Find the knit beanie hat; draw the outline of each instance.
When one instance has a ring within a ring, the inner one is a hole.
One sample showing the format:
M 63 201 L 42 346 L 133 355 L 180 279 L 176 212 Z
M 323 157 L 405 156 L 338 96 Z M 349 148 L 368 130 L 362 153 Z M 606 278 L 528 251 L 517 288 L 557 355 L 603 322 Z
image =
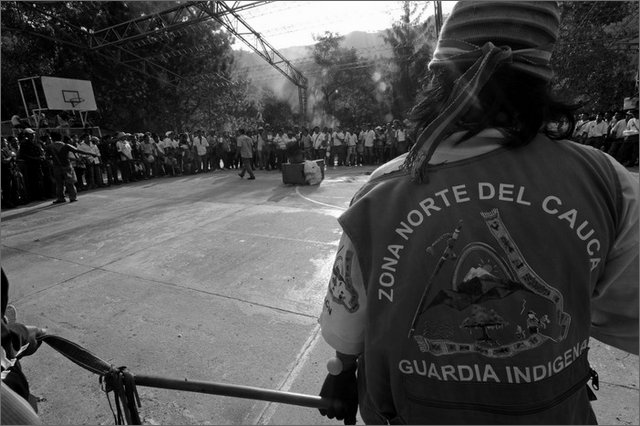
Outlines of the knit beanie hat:
M 426 178 L 426 169 L 428 162 L 438 145 L 459 117 L 477 97 L 482 88 L 500 66 L 506 66 L 548 82 L 552 77 L 550 62 L 552 48 L 557 39 L 560 25 L 560 13 L 557 1 L 474 1 L 458 1 L 442 29 L 433 58 L 429 64 L 429 70 L 445 69 L 457 77 L 451 94 L 440 115 L 423 130 L 405 162 L 405 167 L 409 169 L 413 179 L 419 182 Z

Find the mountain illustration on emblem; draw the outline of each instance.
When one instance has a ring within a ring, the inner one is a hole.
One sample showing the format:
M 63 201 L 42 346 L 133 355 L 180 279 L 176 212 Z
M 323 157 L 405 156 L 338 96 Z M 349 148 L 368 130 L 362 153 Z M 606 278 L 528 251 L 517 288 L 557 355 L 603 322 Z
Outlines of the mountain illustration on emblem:
M 461 248 L 459 256 L 454 255 L 449 258 L 454 261 L 453 271 L 443 275 L 431 285 L 432 294 L 418 312 L 419 324 L 413 337 L 421 352 L 428 352 L 436 356 L 454 353 L 468 353 L 475 352 L 493 358 L 506 357 L 537 347 L 548 341 L 558 341 L 564 339 L 571 318 L 561 308 L 561 293 L 540 279 L 515 249 L 515 245 L 509 241 L 510 246 L 500 247 L 509 253 L 519 255 L 501 256 L 494 247 L 484 242 L 474 241 Z
M 439 305 L 446 305 L 459 311 L 464 310 L 472 305 L 479 304 L 496 299 L 503 299 L 518 291 L 533 293 L 524 286 L 516 281 L 497 277 L 492 274 L 482 267 L 472 267 L 461 281 L 454 288 L 441 290 L 426 308 L 427 309 Z

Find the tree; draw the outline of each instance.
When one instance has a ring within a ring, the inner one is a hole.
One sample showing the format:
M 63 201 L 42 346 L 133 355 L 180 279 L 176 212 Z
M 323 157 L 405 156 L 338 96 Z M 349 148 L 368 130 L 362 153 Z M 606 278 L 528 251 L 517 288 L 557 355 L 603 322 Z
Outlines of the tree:
M 325 124 L 332 126 L 339 124 L 343 126 L 352 126 L 367 121 L 378 122 L 382 119 L 380 101 L 376 96 L 378 91 L 373 69 L 373 62 L 365 60 L 359 56 L 355 48 L 348 49 L 340 46 L 343 39 L 340 35 L 325 31 L 324 35 L 314 37 L 316 43 L 312 49 L 312 54 L 315 64 L 320 68 L 319 72 L 320 76 L 315 82 L 315 87 L 320 94 L 317 106 L 322 109 Z
M 634 49 L 627 49 L 620 41 L 638 36 L 638 2 L 609 1 L 611 2 L 561 2 L 562 21 L 560 35 L 552 56 L 552 65 L 555 72 L 554 87 L 560 96 L 572 102 L 583 102 L 585 110 L 590 112 L 622 109 L 622 98 L 638 94 L 635 84 L 638 68 L 637 40 Z
M 494 339 L 488 334 L 488 330 L 504 328 L 508 323 L 495 310 L 486 308 L 482 306 L 473 304 L 472 307 L 471 314 L 461 323 L 460 328 L 475 329 L 481 329 L 482 336 L 478 340 L 479 342 L 488 343 L 494 342 Z
M 270 124 L 272 127 L 283 128 L 293 125 L 294 121 L 294 117 L 291 105 L 286 100 L 278 99 L 273 91 L 268 89 L 264 89 L 263 100 L 262 98 L 263 110 L 262 116 L 265 122 Z
M 394 57 L 387 77 L 390 81 L 392 114 L 396 117 L 405 116 L 414 104 L 423 77 L 432 55 L 432 47 L 435 43 L 434 33 L 428 30 L 433 26 L 428 19 L 422 22 L 421 18 L 430 2 L 401 1 L 402 13 L 400 20 L 392 24 L 392 29 L 386 29 L 385 42 L 391 46 Z
M 97 117 L 100 125 L 112 130 L 142 130 L 161 131 L 186 127 L 208 127 L 227 113 L 225 109 L 232 101 L 244 106 L 244 96 L 248 93 L 245 83 L 229 81 L 233 60 L 229 33 L 218 31 L 221 25 L 211 20 L 187 27 L 189 31 L 173 31 L 145 37 L 142 47 L 124 46 L 139 55 L 153 61 L 173 73 L 183 77 L 176 86 L 165 83 L 150 75 L 146 75 L 100 54 L 100 49 L 89 50 L 84 31 L 101 29 L 176 5 L 175 2 L 50 2 L 33 4 L 25 2 L 1 2 L 2 42 L 2 115 L 9 116 L 22 109 L 17 80 L 24 77 L 44 75 L 91 80 L 99 110 Z M 207 46 L 194 53 L 188 53 L 193 46 Z

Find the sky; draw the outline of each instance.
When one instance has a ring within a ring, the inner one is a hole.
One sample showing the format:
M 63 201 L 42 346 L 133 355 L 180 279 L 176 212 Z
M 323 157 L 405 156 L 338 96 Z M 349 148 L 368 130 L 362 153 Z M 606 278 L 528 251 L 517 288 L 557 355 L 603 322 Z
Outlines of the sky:
M 277 50 L 293 46 L 302 46 L 314 44 L 313 35 L 330 31 L 339 33 L 343 35 L 353 31 L 375 32 L 383 29 L 390 28 L 392 23 L 398 20 L 402 12 L 400 1 L 277 1 L 272 3 L 264 4 L 240 13 L 241 17 L 273 47 Z M 456 1 L 442 1 L 443 14 L 449 13 Z M 233 49 L 251 50 L 242 41 L 237 41 Z M 423 18 L 434 13 L 434 2 L 430 2 Z

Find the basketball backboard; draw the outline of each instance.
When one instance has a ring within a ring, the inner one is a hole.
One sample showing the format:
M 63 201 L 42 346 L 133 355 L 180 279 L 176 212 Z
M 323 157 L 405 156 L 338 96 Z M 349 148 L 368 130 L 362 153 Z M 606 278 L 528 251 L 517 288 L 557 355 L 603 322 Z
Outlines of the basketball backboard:
M 47 107 L 50 110 L 64 110 L 87 111 L 93 111 L 97 110 L 94 94 L 91 81 L 40 76 L 43 91 L 45 96 Z

